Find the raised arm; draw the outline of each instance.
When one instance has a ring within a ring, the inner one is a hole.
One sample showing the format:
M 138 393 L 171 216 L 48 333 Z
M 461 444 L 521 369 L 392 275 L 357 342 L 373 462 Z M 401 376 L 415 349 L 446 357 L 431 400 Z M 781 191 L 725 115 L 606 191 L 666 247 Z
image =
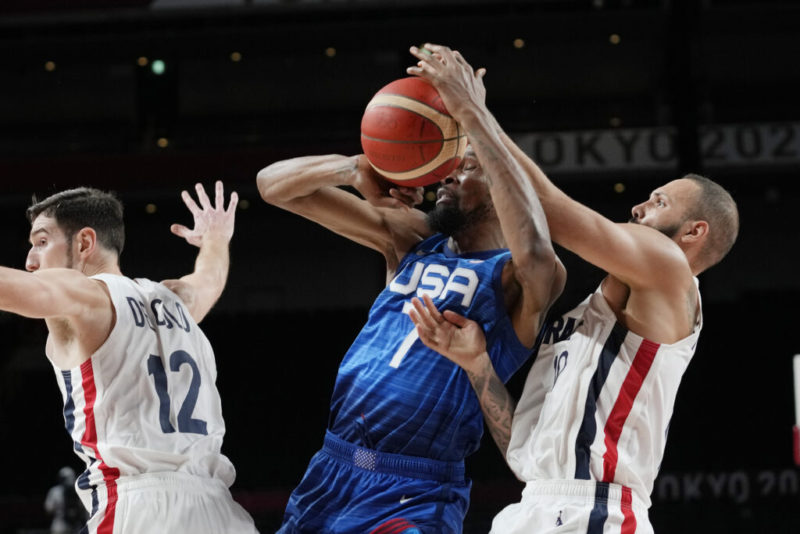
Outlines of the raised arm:
M 512 254 L 513 279 L 521 290 L 518 297 L 509 310 L 518 338 L 528 346 L 533 346 L 541 323 L 548 308 L 561 292 L 565 279 L 565 272 L 552 247 L 547 221 L 543 210 L 524 168 L 499 135 L 494 118 L 486 107 L 483 81 L 484 69 L 474 70 L 458 52 L 440 45 L 426 44 L 424 51 L 412 46 L 411 53 L 419 59 L 417 66 L 409 68 L 408 72 L 429 80 L 439 92 L 449 112 L 465 130 L 479 162 L 490 180 L 490 192 L 506 243 Z
M 415 324 L 421 341 L 427 346 L 443 355 L 464 369 L 479 400 L 486 424 L 499 450 L 505 459 L 510 439 L 511 425 L 516 403 L 497 374 L 486 350 L 485 336 L 478 324 L 450 310 L 439 312 L 428 295 L 424 295 L 424 304 L 416 297 L 412 299 L 413 308 L 408 313 Z
M 691 273 L 687 272 L 685 256 L 674 242 L 653 228 L 629 223 L 616 223 L 571 198 L 552 183 L 540 167 L 517 146 L 495 121 L 495 127 L 507 147 L 529 176 L 543 207 L 554 242 L 577 254 L 585 260 L 604 270 L 629 286 L 638 288 L 661 287 L 670 282 L 686 285 L 686 279 L 691 277 Z
M 231 193 L 228 208 L 224 207 L 224 191 L 222 181 L 217 181 L 215 185 L 215 201 L 213 207 L 202 185 L 198 183 L 195 187 L 200 205 L 196 203 L 187 191 L 183 191 L 181 197 L 194 218 L 194 225 L 192 229 L 180 224 L 173 224 L 170 231 L 185 239 L 190 244 L 199 248 L 193 272 L 176 280 L 163 280 L 164 284 L 181 298 L 196 322 L 200 322 L 206 315 L 220 297 L 227 281 L 230 260 L 229 251 L 229 244 L 234 232 L 235 212 L 239 197 L 235 191 Z
M 417 242 L 430 234 L 424 213 L 411 207 L 412 201 L 379 177 L 371 167 L 365 156 L 324 155 L 300 157 L 275 163 L 261 170 L 257 177 L 258 188 L 263 200 L 318 223 L 334 232 L 382 253 L 387 258 L 387 265 L 392 272 L 403 255 Z M 345 190 L 339 186 L 354 187 L 365 199 Z

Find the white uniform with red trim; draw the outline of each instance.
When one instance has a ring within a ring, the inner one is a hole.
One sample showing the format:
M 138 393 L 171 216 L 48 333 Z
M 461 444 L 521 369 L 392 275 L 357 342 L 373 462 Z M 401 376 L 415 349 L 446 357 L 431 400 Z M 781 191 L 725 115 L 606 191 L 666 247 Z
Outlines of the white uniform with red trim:
M 116 313 L 115 325 L 105 343 L 81 366 L 67 370 L 55 369 L 64 402 L 65 422 L 76 452 L 88 465 L 76 482 L 78 493 L 91 515 L 84 532 L 113 533 L 125 532 L 178 533 L 255 532 L 252 519 L 232 498 L 228 489 L 236 475 L 231 462 L 220 452 L 225 429 L 216 382 L 216 365 L 211 345 L 177 296 L 160 283 L 107 274 L 93 276 L 107 285 Z
M 514 416 L 507 460 L 517 477 L 526 483 L 521 502 L 507 507 L 494 519 L 492 530 L 495 534 L 538 533 L 652 533 L 647 513 L 651 503 L 649 498 L 664 452 L 669 424 L 680 381 L 694 353 L 702 324 L 702 312 L 693 331 L 688 337 L 670 345 L 653 343 L 626 329 L 619 323 L 599 288 L 577 307 L 542 330 L 537 358 L 529 374 Z

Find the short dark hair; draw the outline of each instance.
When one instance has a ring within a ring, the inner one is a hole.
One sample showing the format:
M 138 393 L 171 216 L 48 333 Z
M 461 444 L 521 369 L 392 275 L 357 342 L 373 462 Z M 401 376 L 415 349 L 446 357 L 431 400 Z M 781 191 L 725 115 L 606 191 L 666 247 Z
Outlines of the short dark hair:
M 710 267 L 723 259 L 731 249 L 737 238 L 739 229 L 739 217 L 737 205 L 730 193 L 717 183 L 706 177 L 691 173 L 682 177 L 694 182 L 700 189 L 700 194 L 694 205 L 687 210 L 687 219 L 704 220 L 709 223 L 709 239 L 705 253 L 706 267 Z
M 33 197 L 33 203 L 26 211 L 26 215 L 31 224 L 40 214 L 54 218 L 59 227 L 63 231 L 69 240 L 81 229 L 85 227 L 91 227 L 96 232 L 98 241 L 103 247 L 109 250 L 116 251 L 117 256 L 121 255 L 124 245 L 125 238 L 122 203 L 111 193 L 104 192 L 93 188 L 81 187 L 56 193 L 40 201 Z

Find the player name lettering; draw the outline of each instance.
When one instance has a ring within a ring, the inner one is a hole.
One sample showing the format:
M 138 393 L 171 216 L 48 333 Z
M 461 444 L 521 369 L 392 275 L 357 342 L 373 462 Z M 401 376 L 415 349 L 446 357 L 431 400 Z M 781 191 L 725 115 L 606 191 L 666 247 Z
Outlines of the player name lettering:
M 408 274 L 408 269 L 405 269 L 396 276 L 389 285 L 390 290 L 404 295 L 408 295 L 416 291 L 416 296 L 420 298 L 426 294 L 433 299 L 445 299 L 450 292 L 462 294 L 461 305 L 465 307 L 469 307 L 479 283 L 479 278 L 475 271 L 462 267 L 455 268 L 451 273 L 448 267 L 440 264 L 429 264 L 415 263 L 412 273 Z
M 189 333 L 191 327 L 183 308 L 177 301 L 163 302 L 162 299 L 154 299 L 147 305 L 142 301 L 130 296 L 126 298 L 136 326 L 141 328 L 146 326 L 155 331 L 158 327 L 170 329 L 177 327 Z M 174 309 L 174 313 L 169 310 Z

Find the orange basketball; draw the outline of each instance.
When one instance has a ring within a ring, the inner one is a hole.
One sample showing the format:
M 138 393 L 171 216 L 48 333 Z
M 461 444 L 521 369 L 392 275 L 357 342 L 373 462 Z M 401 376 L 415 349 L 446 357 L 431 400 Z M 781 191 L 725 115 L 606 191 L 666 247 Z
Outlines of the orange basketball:
M 412 187 L 423 186 L 442 180 L 459 164 L 467 146 L 466 134 L 447 111 L 436 89 L 427 81 L 418 77 L 409 77 L 393 81 L 379 90 L 368 104 L 361 122 L 361 142 L 364 153 L 375 170 L 389 180 L 399 185 Z

